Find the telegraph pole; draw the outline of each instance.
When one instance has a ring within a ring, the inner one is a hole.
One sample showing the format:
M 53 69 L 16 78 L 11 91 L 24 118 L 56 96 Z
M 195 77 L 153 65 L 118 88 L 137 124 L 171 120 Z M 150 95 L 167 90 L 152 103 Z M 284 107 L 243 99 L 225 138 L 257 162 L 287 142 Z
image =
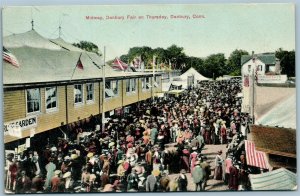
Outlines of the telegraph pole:
M 102 97 L 102 132 L 106 131 L 105 130 L 105 63 L 106 65 L 105 58 L 106 52 L 106 48 L 104 45 L 103 55 L 104 65 L 103 63 L 102 76 L 103 87 L 102 90 L 103 88 Z

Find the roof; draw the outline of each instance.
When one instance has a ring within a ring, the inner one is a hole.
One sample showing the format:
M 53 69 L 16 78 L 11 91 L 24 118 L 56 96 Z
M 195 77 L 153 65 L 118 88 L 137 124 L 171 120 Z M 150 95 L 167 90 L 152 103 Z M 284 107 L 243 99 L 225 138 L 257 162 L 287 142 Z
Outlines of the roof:
M 261 54 L 253 55 L 256 57 L 260 60 L 265 64 L 274 64 L 275 66 L 276 60 L 275 53 L 265 53 Z M 252 59 L 252 55 L 242 55 L 241 60 L 241 65 L 245 64 L 247 62 L 251 59 Z
M 71 51 L 75 51 L 82 52 L 84 51 L 80 48 L 76 47 L 71 44 L 66 42 L 61 38 L 56 38 L 58 39 L 51 39 L 50 41 L 55 44 L 63 48 L 64 49 Z
M 258 119 L 257 118 L 256 124 L 266 125 L 271 126 L 276 126 L 288 128 L 296 129 L 296 91 L 295 93 L 289 96 L 289 97 L 277 104 L 272 106 L 272 108 L 264 114 Z
M 289 157 L 296 158 L 296 131 L 295 129 L 291 129 L 272 127 L 265 126 L 251 125 L 250 128 L 250 132 L 249 139 L 255 142 L 256 150 L 257 150 L 265 152 L 271 154 Z
M 210 79 L 205 77 L 202 75 L 192 67 L 190 68 L 184 73 L 180 76 L 179 77 L 183 80 L 187 80 L 187 79 L 188 76 L 192 76 L 193 75 L 195 80 L 202 80 L 200 81 L 205 80 L 210 80 Z
M 280 168 L 280 169 L 265 173 L 259 174 L 253 175 L 255 174 L 249 174 L 249 178 L 251 183 L 252 190 L 293 190 L 297 185 L 297 178 L 295 173 L 291 172 L 286 169 L 282 168 Z
M 102 57 L 94 53 L 85 51 L 73 46 L 60 38 L 51 41 L 41 36 L 33 30 L 21 34 L 4 37 L 3 42 L 4 47 L 8 49 L 16 58 L 20 65 L 18 68 L 3 60 L 3 81 L 4 87 L 17 85 L 21 84 L 25 84 L 66 81 L 76 80 L 97 79 L 102 78 L 102 67 L 104 63 Z M 153 75 L 149 73 L 139 72 L 140 73 L 132 72 L 119 72 L 115 71 L 109 66 L 105 66 L 105 77 L 132 77 L 148 75 Z M 76 68 L 77 63 L 79 60 L 79 56 L 83 66 L 83 69 Z
M 31 47 L 35 48 L 53 50 L 61 50 L 63 49 L 59 46 L 51 42 L 46 38 L 45 38 L 38 34 L 35 30 L 32 30 L 27 32 L 19 34 L 14 34 L 7 36 L 3 38 L 3 46 L 5 46 L 7 48 Z

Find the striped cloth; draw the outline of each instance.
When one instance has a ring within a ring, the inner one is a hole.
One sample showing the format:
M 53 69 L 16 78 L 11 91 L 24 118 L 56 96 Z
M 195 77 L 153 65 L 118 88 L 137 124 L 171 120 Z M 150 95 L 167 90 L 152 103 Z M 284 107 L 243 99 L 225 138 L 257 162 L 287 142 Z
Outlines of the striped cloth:
M 245 140 L 245 145 L 246 155 L 247 165 L 253 166 L 265 169 L 269 169 L 269 167 L 267 163 L 266 154 L 263 152 L 255 150 L 255 146 L 254 142 L 247 140 Z

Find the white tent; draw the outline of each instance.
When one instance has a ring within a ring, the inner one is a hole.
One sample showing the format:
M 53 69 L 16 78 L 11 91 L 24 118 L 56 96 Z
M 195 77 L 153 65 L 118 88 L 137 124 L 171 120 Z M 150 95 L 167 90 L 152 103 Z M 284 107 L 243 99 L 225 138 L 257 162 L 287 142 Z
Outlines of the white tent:
M 293 94 L 292 96 L 274 106 L 273 108 L 259 118 L 256 122 L 256 124 L 266 125 L 271 126 L 276 126 L 288 128 L 296 129 L 296 94 Z
M 168 86 L 172 85 L 171 84 L 175 86 L 182 86 L 182 89 L 187 89 L 188 85 L 188 83 L 195 85 L 196 85 L 198 81 L 211 80 L 211 79 L 205 77 L 198 72 L 192 67 L 191 68 L 186 71 L 186 72 L 179 76 L 174 78 L 173 79 Z
M 194 76 L 194 80 L 195 82 L 199 81 L 208 80 L 212 80 L 210 79 L 205 77 L 198 72 L 192 67 L 180 76 L 179 77 L 183 80 L 188 80 L 186 79 L 190 76 Z

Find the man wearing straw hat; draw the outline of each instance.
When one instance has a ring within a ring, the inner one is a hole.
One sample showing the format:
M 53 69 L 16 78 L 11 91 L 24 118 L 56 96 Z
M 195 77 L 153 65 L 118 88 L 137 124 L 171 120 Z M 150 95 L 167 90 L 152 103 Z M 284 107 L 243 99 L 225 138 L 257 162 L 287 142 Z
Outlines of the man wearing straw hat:
M 151 175 L 148 176 L 146 182 L 146 191 L 149 192 L 155 192 L 157 189 L 157 178 L 160 174 L 160 171 L 158 170 L 153 170 L 151 174 Z
M 203 184 L 204 178 L 204 173 L 199 161 L 198 160 L 195 164 L 195 168 L 193 169 L 191 174 L 192 174 L 193 181 L 195 184 L 195 191 L 199 190 L 198 189 L 199 186 L 201 192 L 203 189 L 202 182 Z

